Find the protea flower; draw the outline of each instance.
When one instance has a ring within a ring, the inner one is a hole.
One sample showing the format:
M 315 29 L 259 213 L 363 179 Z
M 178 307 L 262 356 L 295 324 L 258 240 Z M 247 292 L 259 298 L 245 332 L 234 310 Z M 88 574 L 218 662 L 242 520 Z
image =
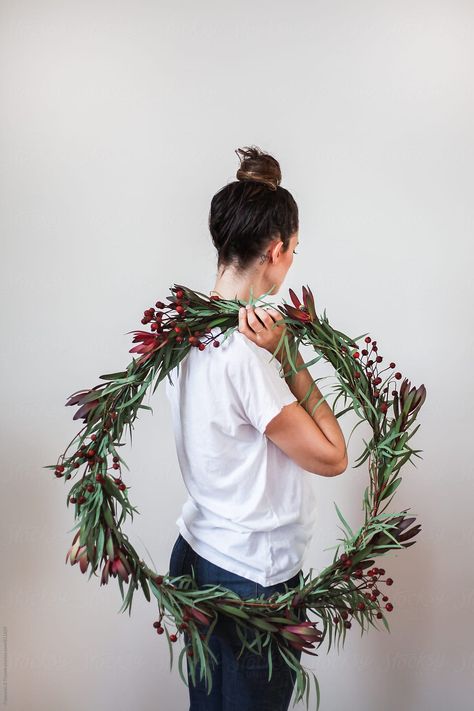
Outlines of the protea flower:
M 133 339 L 134 343 L 139 342 L 141 343 L 128 351 L 131 353 L 140 353 L 144 355 L 138 360 L 138 365 L 149 359 L 154 353 L 168 343 L 168 338 L 160 342 L 156 335 L 157 334 L 139 330 L 137 331 L 127 332 L 136 334 Z
M 69 400 L 64 404 L 67 406 L 81 404 L 81 406 L 74 415 L 73 420 L 76 420 L 82 418 L 85 424 L 87 421 L 87 417 L 90 411 L 96 407 L 99 403 L 99 399 L 90 398 L 90 394 L 95 390 L 104 386 L 100 385 L 87 390 L 78 391 L 70 396 Z
M 286 304 L 283 307 L 291 318 L 304 322 L 319 322 L 316 312 L 314 302 L 314 298 L 310 288 L 303 286 L 302 288 L 303 300 L 303 304 L 299 299 L 293 290 L 289 288 L 290 297 L 294 306 Z
M 78 562 L 82 573 L 86 572 L 89 562 L 87 550 L 87 545 L 80 545 L 80 531 L 78 531 L 75 536 L 73 540 L 73 544 L 68 551 L 65 562 L 67 563 L 68 558 L 72 566 Z M 94 545 L 94 554 L 96 549 Z
M 307 652 L 308 649 L 315 648 L 314 642 L 318 642 L 323 638 L 323 633 L 315 627 L 317 623 L 309 621 L 303 621 L 294 625 L 288 625 L 281 627 L 280 632 L 288 641 L 291 646 L 299 650 L 305 650 L 308 654 L 312 654 L 314 656 L 319 656 L 315 653 Z
M 393 539 L 394 538 L 404 547 L 406 548 L 414 544 L 416 541 L 405 542 L 418 534 L 422 526 L 418 524 L 410 529 L 411 524 L 416 520 L 415 517 L 407 517 L 399 516 L 391 520 L 396 523 L 395 527 L 389 529 L 390 537 L 384 531 L 380 531 L 375 534 L 370 541 L 370 545 L 377 545 L 377 552 L 379 555 L 393 549 Z M 382 549 L 384 545 L 388 545 L 386 550 Z M 390 549 L 388 546 L 392 546 Z
M 115 577 L 119 575 L 121 579 L 128 583 L 128 578 L 131 573 L 130 567 L 125 556 L 121 550 L 116 550 L 113 558 L 109 557 L 103 568 L 102 572 L 100 585 L 108 584 L 109 576 L 112 575 Z
M 202 623 L 204 625 L 210 625 L 211 619 L 207 614 L 196 608 L 186 605 L 183 607 L 184 612 L 190 617 L 194 617 L 197 621 Z
M 423 383 L 419 388 L 411 388 L 411 382 L 405 378 L 400 387 L 399 393 L 395 392 L 393 402 L 394 413 L 396 418 L 398 418 L 401 412 L 405 421 L 410 413 L 414 414 L 420 409 L 426 398 L 426 389 Z

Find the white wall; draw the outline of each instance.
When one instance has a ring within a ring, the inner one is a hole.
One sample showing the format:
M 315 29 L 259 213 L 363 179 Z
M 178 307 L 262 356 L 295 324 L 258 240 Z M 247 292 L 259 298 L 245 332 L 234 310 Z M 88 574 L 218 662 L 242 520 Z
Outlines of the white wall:
M 53 464 L 80 427 L 64 404 L 71 392 L 97 384 L 99 375 L 128 365 L 132 329 L 139 328 L 142 312 L 179 282 L 206 292 L 214 286 L 215 256 L 206 225 L 212 195 L 235 176 L 238 163 L 234 148 L 254 143 L 273 153 L 282 163 L 283 183 L 299 203 L 301 246 L 278 298 L 288 300 L 288 290 L 308 283 L 335 326 L 354 336 L 367 331 L 379 341 L 381 354 L 429 393 L 412 446 L 423 450 L 423 459 L 406 466 L 396 508 L 410 507 L 423 527 L 415 546 L 382 561 L 393 580 L 391 633 L 373 631 L 362 637 L 354 626 L 342 652 L 303 658 L 321 682 L 322 711 L 349 707 L 355 711 L 436 711 L 468 708 L 472 673 L 472 477 L 472 301 L 473 153 L 473 4 L 465 0 L 427 1 L 198 2 L 2 1 L 1 6 L 0 68 L 1 79 L 2 399 L 1 625 L 7 653 L 6 700 L 10 710 L 187 709 L 187 692 L 175 666 L 170 674 L 167 642 L 154 633 L 155 608 L 137 595 L 131 617 L 118 613 L 121 601 L 116 581 L 103 588 L 63 562 L 72 538 L 73 514 L 65 505 L 66 489 L 43 465 Z M 135 547 L 165 573 L 185 492 L 178 469 L 164 385 L 153 396 L 154 415 L 142 414 L 127 454 L 132 502 L 141 510 L 129 531 Z M 361 525 L 361 501 L 368 474 L 361 467 L 333 480 L 315 478 L 321 511 L 307 568 L 323 569 L 340 534 L 334 500 L 354 525 Z M 353 462 L 363 447 L 360 427 L 349 444 Z

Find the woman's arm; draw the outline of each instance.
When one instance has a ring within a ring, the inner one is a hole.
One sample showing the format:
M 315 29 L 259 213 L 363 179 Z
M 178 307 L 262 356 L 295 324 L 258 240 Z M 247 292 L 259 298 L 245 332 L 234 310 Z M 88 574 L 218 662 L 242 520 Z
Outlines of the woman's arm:
M 347 468 L 347 452 L 345 438 L 337 420 L 330 406 L 326 401 L 322 401 L 312 412 L 316 405 L 323 397 L 319 389 L 313 380 L 307 368 L 303 368 L 296 373 L 291 372 L 284 377 L 290 389 L 300 403 L 312 417 L 314 421 L 328 441 L 338 453 L 343 469 Z M 298 350 L 295 366 L 299 367 L 304 364 L 304 359 Z M 304 402 L 301 402 L 312 385 L 313 388 L 309 395 Z M 277 359 L 281 362 L 281 356 Z

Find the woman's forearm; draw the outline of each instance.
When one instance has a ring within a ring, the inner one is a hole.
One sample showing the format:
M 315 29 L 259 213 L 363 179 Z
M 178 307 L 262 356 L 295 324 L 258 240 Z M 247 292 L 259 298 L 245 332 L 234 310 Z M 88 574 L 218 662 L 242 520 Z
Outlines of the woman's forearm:
M 329 442 L 341 452 L 341 459 L 347 460 L 347 455 L 345 438 L 331 407 L 326 401 L 321 401 L 317 407 L 315 407 L 323 396 L 317 386 L 314 382 L 307 368 L 302 368 L 296 374 L 292 372 L 290 367 L 287 363 L 285 367 L 285 373 L 289 368 L 289 372 L 285 377 L 291 391 L 301 404 L 312 417 L 315 422 Z M 304 363 L 304 360 L 299 351 L 297 352 L 296 364 L 299 368 Z M 302 401 L 312 385 L 312 389 L 308 397 L 302 403 Z

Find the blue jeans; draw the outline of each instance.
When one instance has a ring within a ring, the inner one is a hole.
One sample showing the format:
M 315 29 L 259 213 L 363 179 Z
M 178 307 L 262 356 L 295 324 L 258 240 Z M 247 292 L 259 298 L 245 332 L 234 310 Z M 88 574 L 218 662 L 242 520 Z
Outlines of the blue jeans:
M 200 679 L 199 661 L 196 666 L 196 687 L 193 683 L 189 671 L 188 656 L 188 687 L 190 702 L 189 711 L 287 711 L 295 684 L 296 674 L 286 663 L 276 648 L 272 648 L 272 676 L 268 682 L 268 648 L 264 646 L 262 655 L 246 650 L 236 659 L 243 645 L 236 632 L 234 621 L 221 614 L 209 639 L 209 646 L 218 661 L 210 660 L 212 672 L 212 689 L 208 695 L 204 680 Z M 217 584 L 234 591 L 242 598 L 254 598 L 262 594 L 266 597 L 275 592 L 285 592 L 284 582 L 265 587 L 251 580 L 226 570 L 210 562 L 197 553 L 179 533 L 171 553 L 169 569 L 169 576 L 192 575 L 191 565 L 194 569 L 194 577 L 199 587 L 207 583 Z M 299 572 L 285 582 L 289 588 L 295 587 L 299 582 Z M 302 651 L 292 648 L 292 653 L 300 660 Z M 248 641 L 254 639 L 251 629 L 247 634 Z M 184 641 L 188 641 L 187 632 Z

